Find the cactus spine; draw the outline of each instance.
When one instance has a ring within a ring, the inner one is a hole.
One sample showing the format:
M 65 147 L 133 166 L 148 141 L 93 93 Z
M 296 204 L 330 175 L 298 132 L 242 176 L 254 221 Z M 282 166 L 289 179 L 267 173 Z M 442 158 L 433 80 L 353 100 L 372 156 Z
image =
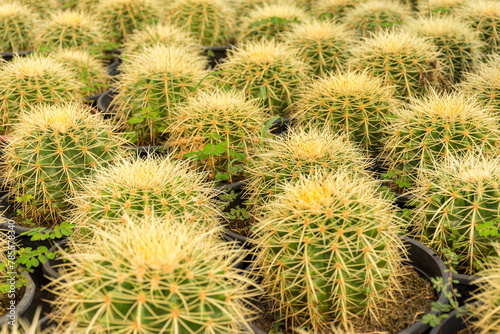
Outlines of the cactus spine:
M 435 15 L 446 16 L 451 14 L 455 15 L 456 11 L 460 9 L 464 2 L 464 0 L 429 0 L 421 2 L 420 6 L 420 10 L 421 14 L 426 15 Z
M 489 61 L 484 63 L 480 63 L 476 69 L 476 71 L 465 75 L 465 80 L 461 83 L 461 87 L 467 92 L 476 96 L 481 101 L 487 104 L 491 111 L 496 115 L 500 115 L 500 57 L 496 56 L 489 59 Z
M 345 15 L 351 11 L 358 5 L 367 0 L 317 0 L 313 5 L 311 11 L 319 18 L 331 19 L 336 22 L 340 22 L 344 20 Z
M 41 18 L 45 18 L 51 14 L 53 12 L 57 10 L 59 5 L 57 0 L 48 0 L 44 1 L 32 0 L 14 0 L 16 1 L 11 1 L 9 2 L 14 2 L 22 5 L 28 8 L 35 13 L 37 13 Z
M 31 8 L 22 6 L 21 4 L 15 3 L 5 3 L 0 6 L 0 46 L 1 52 L 26 51 L 30 49 L 33 45 L 33 32 L 38 21 L 38 18 Z

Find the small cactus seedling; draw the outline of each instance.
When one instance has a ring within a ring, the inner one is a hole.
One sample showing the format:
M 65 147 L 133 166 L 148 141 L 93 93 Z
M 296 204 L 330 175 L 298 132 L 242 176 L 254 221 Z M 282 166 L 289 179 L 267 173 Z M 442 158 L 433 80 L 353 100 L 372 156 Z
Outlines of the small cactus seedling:
M 342 131 L 349 134 L 350 138 L 366 150 L 377 154 L 383 145 L 382 130 L 387 115 L 391 114 L 396 102 L 393 97 L 394 89 L 386 86 L 381 78 L 373 77 L 366 73 L 354 72 L 335 73 L 311 82 L 300 92 L 298 100 L 292 107 L 295 111 L 292 116 L 298 119 L 301 124 L 311 123 L 321 127 L 328 126 L 335 132 Z
M 138 144 L 150 143 L 154 145 L 158 142 L 167 125 L 172 121 L 170 114 L 174 106 L 185 101 L 189 96 L 194 94 L 198 87 L 208 86 L 211 81 L 207 79 L 202 81 L 210 72 L 206 69 L 208 61 L 200 55 L 193 55 L 191 48 L 182 47 L 178 45 L 166 46 L 160 44 L 155 46 L 144 48 L 142 53 L 130 55 L 122 65 L 117 86 L 118 94 L 113 101 L 128 118 L 128 122 L 137 133 Z
M 174 112 L 172 118 L 176 120 L 167 131 L 171 132 L 170 140 L 174 146 L 178 147 L 180 156 L 194 152 L 202 151 L 207 146 L 221 151 L 216 154 L 210 155 L 198 161 L 204 168 L 212 173 L 213 178 L 217 172 L 226 173 L 232 182 L 232 174 L 239 174 L 243 164 L 255 150 L 255 148 L 259 143 L 262 124 L 267 115 L 257 100 L 248 100 L 244 92 L 238 91 L 225 91 L 217 89 L 209 91 L 201 91 L 195 96 L 190 97 L 185 104 L 179 106 Z
M 230 50 L 226 61 L 218 65 L 218 69 L 225 72 L 221 73 L 223 81 L 236 89 L 245 91 L 249 95 L 256 98 L 262 97 L 266 106 L 270 110 L 272 114 L 280 114 L 286 107 L 292 103 L 292 98 L 300 84 L 306 80 L 312 71 L 310 66 L 300 60 L 300 55 L 285 44 L 272 41 L 260 40 L 262 41 L 249 42 Z
M 329 172 L 348 171 L 362 175 L 368 176 L 367 170 L 371 165 L 366 155 L 355 145 L 349 141 L 347 136 L 334 134 L 329 128 L 320 129 L 321 128 L 290 128 L 285 135 L 277 138 L 267 139 L 259 155 L 251 159 L 249 165 L 246 169 L 251 181 L 248 187 L 249 195 L 249 203 L 256 208 L 262 203 L 270 200 L 281 190 L 280 186 L 288 182 L 295 182 L 302 176 L 314 175 L 318 166 Z
M 11 2 L 15 2 L 31 9 L 33 12 L 37 13 L 40 17 L 45 18 L 49 16 L 50 14 L 58 9 L 59 4 L 57 0 L 46 0 L 42 1 L 36 0 L 16 0 L 14 1 L 9 1 Z
M 358 5 L 366 0 L 318 0 L 313 4 L 311 12 L 319 18 L 331 19 L 337 22 L 342 22 L 345 15 L 351 11 Z
M 253 320 L 253 312 L 246 300 L 256 294 L 248 290 L 256 285 L 250 278 L 243 276 L 241 270 L 233 268 L 236 262 L 245 252 L 226 243 L 214 240 L 220 230 L 216 229 L 203 233 L 195 233 L 179 220 L 170 221 L 153 216 L 149 219 L 128 218 L 117 231 L 100 231 L 92 244 L 79 245 L 76 241 L 69 244 L 73 252 L 64 254 L 70 268 L 59 280 L 52 283 L 52 290 L 57 296 L 55 307 L 61 311 L 56 317 L 63 328 L 65 322 L 76 323 L 75 332 L 103 334 L 118 330 L 125 333 L 174 334 L 194 333 L 207 334 L 235 334 L 244 332 L 242 327 L 248 328 L 247 322 Z
M 6 164 L 4 174 L 10 181 L 11 192 L 17 196 L 33 196 L 32 202 L 24 203 L 44 217 L 56 218 L 64 213 L 68 208 L 68 204 L 64 202 L 68 197 L 74 195 L 78 187 L 76 182 L 80 178 L 91 173 L 97 168 L 112 162 L 115 158 L 123 153 L 120 148 L 126 141 L 116 131 L 116 127 L 106 121 L 98 114 L 91 114 L 89 109 L 81 104 L 73 104 L 45 105 L 35 107 L 28 112 L 23 112 L 19 117 L 19 123 L 14 126 L 5 149 L 5 155 L 4 160 Z
M 421 99 L 411 99 L 409 105 L 395 111 L 395 117 L 391 118 L 386 131 L 390 138 L 387 141 L 385 154 L 392 159 L 391 167 L 402 171 L 404 175 L 416 178 L 420 171 L 430 168 L 439 163 L 446 156 L 452 154 L 459 154 L 478 149 L 482 149 L 485 155 L 495 155 L 499 153 L 500 133 L 500 118 L 492 114 L 474 97 L 467 97 L 464 93 L 458 92 L 442 95 L 432 92 Z
M 441 54 L 442 63 L 446 65 L 450 82 L 459 82 L 462 78 L 464 72 L 472 70 L 479 61 L 481 57 L 481 49 L 484 45 L 479 39 L 478 34 L 464 22 L 458 20 L 452 16 L 433 17 L 422 17 L 418 19 L 410 21 L 406 27 L 409 30 L 416 33 L 420 36 L 429 38 Z
M 500 2 L 493 0 L 476 0 L 474 1 L 468 1 L 464 3 L 460 10 L 457 11 L 457 17 L 470 24 L 479 34 L 480 39 L 485 43 L 485 51 L 492 54 L 497 54 L 500 50 L 500 35 L 498 29 L 500 22 Z
M 418 95 L 424 93 L 429 85 L 434 86 L 438 86 L 442 84 L 444 69 L 440 59 L 441 55 L 437 50 L 437 47 L 428 39 L 418 36 L 414 33 L 406 31 L 393 31 L 380 32 L 371 38 L 367 39 L 351 51 L 355 57 L 352 61 L 352 65 L 357 69 L 363 70 L 366 69 L 371 75 L 381 77 L 387 85 L 395 86 L 397 95 L 402 97 Z
M 15 3 L 3 3 L 0 7 L 0 48 L 1 52 L 26 51 L 33 47 L 33 32 L 38 21 L 38 17 L 33 10 L 33 9 L 14 2 Z
M 96 53 L 100 51 L 99 46 L 103 40 L 103 33 L 99 22 L 95 21 L 90 15 L 84 12 L 70 11 L 60 11 L 52 14 L 49 18 L 44 21 L 37 31 L 37 35 L 36 42 L 41 51 L 53 51 L 62 48 L 85 49 L 91 49 Z
M 346 26 L 334 24 L 328 21 L 308 21 L 293 26 L 290 32 L 286 33 L 284 39 L 288 45 L 297 50 L 303 61 L 311 66 L 317 74 L 324 74 L 331 71 L 344 68 L 350 56 L 349 50 L 354 41 L 354 36 L 351 32 L 347 30 Z
M 257 268 L 263 277 L 263 286 L 267 288 L 268 295 L 275 301 L 275 306 L 290 327 L 310 326 L 313 333 L 323 333 L 332 322 L 347 327 L 355 317 L 376 317 L 379 309 L 378 303 L 392 299 L 390 289 L 397 289 L 396 277 L 402 265 L 403 249 L 401 241 L 396 234 L 398 221 L 390 202 L 377 192 L 377 181 L 352 177 L 351 171 L 315 177 L 302 177 L 296 183 L 285 185 L 281 194 L 276 195 L 275 199 L 264 206 L 266 213 L 255 225 L 255 240 L 263 251 L 258 254 Z
M 455 14 L 456 11 L 464 4 L 464 0 L 428 0 L 426 1 L 422 1 L 420 5 L 420 10 L 421 14 L 426 15 L 435 15 L 446 16 L 451 14 Z
M 379 32 L 395 26 L 400 25 L 411 15 L 409 8 L 397 2 L 390 0 L 373 0 L 358 5 L 346 15 L 343 21 L 346 24 L 352 29 L 356 30 L 357 34 L 364 37 L 369 37 L 374 32 Z
M 239 41 L 251 40 L 270 39 L 284 40 L 282 34 L 285 32 L 290 30 L 293 25 L 304 21 L 308 18 L 306 12 L 292 2 L 280 1 L 276 3 L 265 3 L 249 12 L 248 16 L 241 18 Z
M 82 96 L 91 96 L 103 92 L 106 88 L 108 86 L 109 76 L 104 65 L 97 57 L 84 50 L 63 49 L 52 55 L 55 59 L 66 65 L 78 74 L 78 76 L 83 85 L 82 92 Z
M 416 221 L 422 242 L 446 257 L 450 250 L 455 254 L 458 263 L 455 269 L 468 274 L 475 274 L 483 260 L 494 253 L 494 247 L 490 244 L 498 238 L 481 232 L 480 228 L 492 223 L 495 230 L 500 227 L 498 219 L 500 215 L 500 161 L 496 158 L 487 158 L 478 153 L 457 157 L 451 156 L 441 161 L 437 170 L 424 172 L 418 181 L 415 193 L 417 198 Z
M 488 62 L 479 64 L 475 72 L 465 74 L 465 80 L 461 83 L 461 87 L 467 92 L 476 96 L 480 101 L 485 102 L 493 113 L 500 115 L 500 56 L 495 56 L 490 58 Z
M 170 4 L 167 10 L 167 14 L 169 22 L 183 28 L 187 31 L 197 40 L 199 44 L 207 46 L 218 45 L 226 45 L 231 41 L 236 27 L 235 12 L 232 6 L 228 5 L 224 0 L 173 0 Z
M 66 101 L 73 101 L 81 99 L 82 84 L 79 79 L 78 75 L 65 65 L 50 57 L 46 57 L 39 55 L 27 57 L 15 57 L 12 61 L 5 64 L 0 68 L 0 96 L 2 96 L 1 109 L 3 120 L 4 130 L 8 132 L 8 127 L 16 122 L 17 117 L 20 111 L 27 110 L 37 104 L 52 103 L 58 103 Z

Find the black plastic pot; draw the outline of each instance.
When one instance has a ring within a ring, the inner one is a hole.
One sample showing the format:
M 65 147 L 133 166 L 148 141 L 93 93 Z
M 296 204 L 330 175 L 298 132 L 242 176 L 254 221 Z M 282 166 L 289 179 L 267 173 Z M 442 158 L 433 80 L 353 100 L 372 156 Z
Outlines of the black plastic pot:
M 433 328 L 430 334 L 456 334 L 461 331 L 468 328 L 467 325 L 462 317 L 457 317 L 457 311 L 455 310 L 450 313 L 448 318 L 442 320 L 438 326 Z M 469 320 L 476 321 L 474 320 L 478 320 L 474 318 Z M 466 307 L 462 306 L 462 310 Z
M 89 105 L 94 108 L 97 108 L 97 101 L 102 94 L 103 93 L 99 93 L 99 94 L 84 97 L 84 102 L 88 105 Z
M 107 66 L 106 69 L 109 75 L 109 76 L 113 77 L 119 74 L 120 74 L 119 66 L 121 65 L 122 61 L 122 59 L 116 56 L 114 56 L 110 65 Z
M 31 277 L 28 273 L 24 273 L 24 277 L 29 282 L 25 289 L 23 296 L 19 302 L 15 305 L 15 309 L 14 311 L 16 320 L 23 316 L 32 303 L 35 295 L 36 290 L 36 285 Z M 9 317 L 9 313 L 0 316 L 0 328 L 11 320 Z
M 290 117 L 285 117 L 278 119 L 273 122 L 269 130 L 271 134 L 276 135 L 280 135 L 278 134 L 284 133 L 291 127 L 296 124 L 296 119 L 294 119 Z
M 245 187 L 248 182 L 248 180 L 244 180 L 242 181 L 233 183 L 221 186 L 219 186 L 215 187 L 215 191 L 219 193 L 229 193 L 232 191 L 234 191 L 236 195 L 236 198 L 232 200 L 229 204 L 225 209 L 224 212 L 228 211 L 232 208 L 234 208 L 237 206 L 244 206 L 245 196 Z
M 410 195 L 402 194 L 395 194 L 396 199 L 395 201 L 397 206 L 401 209 L 407 209 L 412 210 L 410 209 L 415 209 L 415 206 L 411 204 L 411 200 L 414 198 Z
M 114 87 L 111 87 L 110 89 L 104 92 L 98 97 L 97 102 L 97 107 L 99 111 L 103 114 L 105 118 L 110 118 L 115 116 L 116 115 L 116 111 L 114 110 L 114 106 L 112 102 L 115 96 L 118 94 Z
M 452 274 L 452 279 L 460 282 L 457 284 L 453 283 L 453 288 L 459 292 L 461 296 L 458 300 L 461 306 L 466 303 L 464 302 L 468 302 L 474 299 L 474 293 L 479 287 L 477 281 L 481 278 L 478 276 L 472 276 L 460 274 Z
M 234 47 L 230 45 L 231 46 L 216 46 L 204 47 L 203 50 L 203 54 L 207 56 L 209 60 L 209 66 L 212 70 L 218 63 L 220 63 L 222 59 L 226 58 L 228 50 L 232 49 Z
M 34 51 L 20 51 L 18 52 L 0 52 L 0 57 L 4 59 L 6 61 L 11 61 L 14 57 L 18 56 L 20 57 L 24 57 L 30 54 L 34 53 Z
M 42 266 L 43 273 L 51 280 L 55 280 L 61 277 L 59 273 L 57 271 L 57 267 L 62 265 L 64 263 L 58 259 L 57 258 L 53 259 L 48 259 L 47 257 L 47 260 Z M 64 248 L 67 244 L 67 240 L 65 238 L 48 250 L 52 253 L 56 250 L 60 248 Z

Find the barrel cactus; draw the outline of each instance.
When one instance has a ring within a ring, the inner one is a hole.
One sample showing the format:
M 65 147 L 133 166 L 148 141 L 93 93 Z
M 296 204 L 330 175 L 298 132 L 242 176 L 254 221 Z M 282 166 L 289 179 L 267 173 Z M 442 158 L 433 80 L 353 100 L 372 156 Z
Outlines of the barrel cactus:
M 400 108 L 394 111 L 395 117 L 391 118 L 385 131 L 389 136 L 385 149 L 385 155 L 391 158 L 391 167 L 401 171 L 406 175 L 415 179 L 421 171 L 433 168 L 434 164 L 439 164 L 444 157 L 453 154 L 457 155 L 481 148 L 485 155 L 495 155 L 499 153 L 500 135 L 500 119 L 498 115 L 494 115 L 473 97 L 467 97 L 464 93 L 458 92 L 442 95 L 432 92 L 421 99 L 412 99 L 408 106 Z
M 313 5 L 311 10 L 314 15 L 319 18 L 330 19 L 336 22 L 342 22 L 346 14 L 353 10 L 354 7 L 367 0 L 317 0 Z
M 395 86 L 397 95 L 404 97 L 418 95 L 423 93 L 427 90 L 428 86 L 439 86 L 443 84 L 444 80 L 444 70 L 439 53 L 436 46 L 428 39 L 418 36 L 414 33 L 406 31 L 386 31 L 375 35 L 371 38 L 367 39 L 351 51 L 355 57 L 351 63 L 354 68 L 362 70 L 367 70 L 370 75 L 381 77 L 387 85 Z
M 228 57 L 223 63 L 219 64 L 217 69 L 223 71 L 221 74 L 223 82 L 228 84 L 236 89 L 245 91 L 249 95 L 256 98 L 263 97 L 266 106 L 272 114 L 277 114 L 282 113 L 285 108 L 292 103 L 292 97 L 301 83 L 308 78 L 312 71 L 310 66 L 300 60 L 300 55 L 285 44 L 272 41 L 260 40 L 262 41 L 248 42 L 230 50 Z
M 333 24 L 327 21 L 308 21 L 293 26 L 290 32 L 286 33 L 284 39 L 292 48 L 298 50 L 300 56 L 303 61 L 311 66 L 317 74 L 322 74 L 344 68 L 350 56 L 349 50 L 354 41 L 354 36 L 345 26 Z
M 34 46 L 33 38 L 34 40 L 33 32 L 38 22 L 38 17 L 33 10 L 33 9 L 14 2 L 15 3 L 3 3 L 0 7 L 0 48 L 1 52 L 24 51 L 30 50 Z
M 497 115 L 500 115 L 500 57 L 496 56 L 489 59 L 489 61 L 484 63 L 480 63 L 474 72 L 465 74 L 465 80 L 461 83 L 461 87 L 470 94 L 476 95 L 479 100 L 487 104 L 491 111 Z
M 65 322 L 76 323 L 75 333 L 108 333 L 116 331 L 157 334 L 208 333 L 241 333 L 254 312 L 246 300 L 253 295 L 248 288 L 256 285 L 250 278 L 244 277 L 241 271 L 232 267 L 245 252 L 226 243 L 214 241 L 218 229 L 196 234 L 181 221 L 164 219 L 153 216 L 149 219 L 127 218 L 118 231 L 101 231 L 91 245 L 73 242 L 69 245 L 74 251 L 65 254 L 70 270 L 51 286 L 57 297 L 55 305 L 61 312 L 56 315 L 62 328 Z
M 398 221 L 390 202 L 377 192 L 377 181 L 367 179 L 353 178 L 350 171 L 316 177 L 301 177 L 297 182 L 283 186 L 283 191 L 264 207 L 266 213 L 255 225 L 255 241 L 262 249 L 258 256 L 257 268 L 263 277 L 263 284 L 268 294 L 275 302 L 275 308 L 291 327 L 311 326 L 313 333 L 324 333 L 331 323 L 337 323 L 345 327 L 358 316 L 370 316 L 378 313 L 377 303 L 392 299 L 390 289 L 399 288 L 395 279 L 402 265 L 401 261 L 404 257 L 402 244 L 396 233 Z
M 459 10 L 464 3 L 464 0 L 429 0 L 420 2 L 420 10 L 421 14 L 426 15 L 435 15 L 446 16 L 451 14 L 453 15 L 458 10 Z
M 450 82 L 458 82 L 462 79 L 464 72 L 472 71 L 479 62 L 482 55 L 481 49 L 484 45 L 479 39 L 478 34 L 464 22 L 458 20 L 452 16 L 433 17 L 422 17 L 418 19 L 410 21 L 406 27 L 409 30 L 416 33 L 420 36 L 429 38 L 441 54 L 442 63 L 446 65 Z
M 4 160 L 6 164 L 4 175 L 9 181 L 10 191 L 17 196 L 26 196 L 31 195 L 33 199 L 24 205 L 29 205 L 29 209 L 34 209 L 38 216 L 56 218 L 65 214 L 70 207 L 65 201 L 69 196 L 73 196 L 78 188 L 77 180 L 82 177 L 91 173 L 97 168 L 110 163 L 123 153 L 120 148 L 126 141 L 121 135 L 116 132 L 116 127 L 107 121 L 103 120 L 99 114 L 91 114 L 89 108 L 79 104 L 44 105 L 35 107 L 28 112 L 23 112 L 19 117 L 19 123 L 14 126 L 5 149 L 5 155 Z
M 167 10 L 167 17 L 170 22 L 182 28 L 187 31 L 197 40 L 199 44 L 207 46 L 218 45 L 226 45 L 231 41 L 236 27 L 235 12 L 232 6 L 230 6 L 223 0 L 175 0 L 169 3 Z
M 480 265 L 484 259 L 494 254 L 494 247 L 490 244 L 498 238 L 494 236 L 481 233 L 481 228 L 491 223 L 498 229 L 500 210 L 500 161 L 495 157 L 485 157 L 478 153 L 471 153 L 464 156 L 449 156 L 441 162 L 436 170 L 423 172 L 415 190 L 417 207 L 417 215 L 416 222 L 422 242 L 446 257 L 451 250 L 456 256 L 458 263 L 455 269 L 468 274 L 475 274 L 480 269 Z
M 249 12 L 248 16 L 241 18 L 241 24 L 239 28 L 239 41 L 267 39 L 273 39 L 284 40 L 282 34 L 290 29 L 296 24 L 307 20 L 307 14 L 303 9 L 291 2 L 284 1 L 280 1 L 276 3 L 265 3 Z
M 208 63 L 204 57 L 192 54 L 192 49 L 175 45 L 169 46 L 157 45 L 144 48 L 142 53 L 130 55 L 121 67 L 121 73 L 117 85 L 118 93 L 112 102 L 127 116 L 129 125 L 137 134 L 137 143 L 142 144 L 156 144 L 163 139 L 162 134 L 167 126 L 172 121 L 171 111 L 176 104 L 184 102 L 189 96 L 194 94 L 198 87 L 209 87 L 210 78 L 203 80 L 210 72 L 206 68 Z
M 372 77 L 365 72 L 352 72 L 348 71 L 329 75 L 311 82 L 302 89 L 296 102 L 292 107 L 294 111 L 293 116 L 302 124 L 310 123 L 320 127 L 329 126 L 334 132 L 341 131 L 349 134 L 352 141 L 357 143 L 373 154 L 377 154 L 383 146 L 383 127 L 386 120 L 386 116 L 391 114 L 396 104 L 393 88 L 386 86 L 381 78 Z
M 257 7 L 259 7 L 266 3 L 275 3 L 279 1 L 280 0 L 233 0 L 232 3 L 236 11 L 238 18 L 246 17 L 251 11 Z
M 57 0 L 47 0 L 43 1 L 33 0 L 15 0 L 9 2 L 15 2 L 24 6 L 28 8 L 39 15 L 40 17 L 45 18 L 49 16 L 50 14 L 58 9 L 59 4 Z

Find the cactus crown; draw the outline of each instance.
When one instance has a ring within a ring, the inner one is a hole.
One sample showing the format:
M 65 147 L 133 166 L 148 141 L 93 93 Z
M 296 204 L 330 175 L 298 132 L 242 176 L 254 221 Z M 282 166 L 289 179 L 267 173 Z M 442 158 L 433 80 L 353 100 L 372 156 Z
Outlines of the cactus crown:
M 346 14 L 348 13 L 360 3 L 367 0 L 317 0 L 312 7 L 312 13 L 321 18 L 331 18 L 338 22 L 342 21 Z
M 446 15 L 453 14 L 464 4 L 464 0 L 427 0 L 429 1 L 424 1 L 419 4 L 420 8 L 420 12 L 425 15 L 431 14 L 434 15 Z
M 4 3 L 0 5 L 0 47 L 2 52 L 13 51 L 25 51 L 30 49 L 33 45 L 32 41 L 33 37 L 33 29 L 38 21 L 38 17 L 33 10 L 18 3 L 14 2 L 15 3 Z
M 468 92 L 476 95 L 479 100 L 485 102 L 494 113 L 500 111 L 500 56 L 494 56 L 489 59 L 489 62 L 481 63 L 477 66 L 476 71 L 469 73 L 465 76 L 465 80 L 460 85 Z

